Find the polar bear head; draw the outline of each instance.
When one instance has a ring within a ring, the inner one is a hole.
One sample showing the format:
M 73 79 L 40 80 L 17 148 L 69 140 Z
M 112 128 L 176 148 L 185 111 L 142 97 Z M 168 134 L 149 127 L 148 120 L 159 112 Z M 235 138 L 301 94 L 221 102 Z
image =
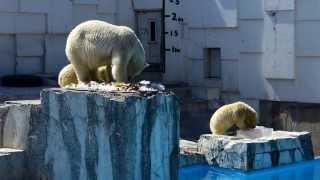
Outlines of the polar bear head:
M 235 106 L 235 115 L 237 118 L 235 121 L 236 126 L 242 130 L 246 130 L 255 128 L 257 123 L 257 114 L 255 110 L 253 108 L 246 104 L 242 102 L 236 102 L 234 108 Z
M 135 49 L 134 53 L 131 59 L 128 64 L 127 70 L 128 76 L 129 81 L 141 73 L 145 68 L 149 66 L 148 62 L 147 64 L 146 61 L 145 56 L 145 52 L 143 47 L 140 41 L 139 40 Z

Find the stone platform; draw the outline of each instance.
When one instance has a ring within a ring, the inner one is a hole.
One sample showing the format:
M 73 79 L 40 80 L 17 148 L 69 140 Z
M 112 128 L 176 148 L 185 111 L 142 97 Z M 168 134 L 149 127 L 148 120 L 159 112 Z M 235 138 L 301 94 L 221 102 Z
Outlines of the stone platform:
M 178 165 L 178 140 L 179 106 L 178 102 L 174 95 L 168 92 L 157 93 L 121 92 L 102 92 L 56 89 L 42 90 L 42 109 L 43 117 L 47 122 L 47 143 L 45 153 L 45 165 L 47 169 L 49 179 L 103 179 L 117 180 L 148 179 L 161 179 L 165 180 L 173 179 L 177 179 Z
M 210 165 L 214 165 L 225 168 L 239 169 L 247 171 L 273 167 L 283 165 L 289 164 L 306 160 L 310 160 L 314 159 L 314 155 L 312 145 L 310 133 L 306 132 L 296 132 L 274 131 L 271 137 L 267 138 L 247 139 L 230 136 L 216 135 L 202 135 L 198 142 L 198 149 L 199 153 L 205 155 L 207 161 Z
M 20 152 L 0 154 L 0 167 L 9 167 L 23 171 L 18 179 L 23 180 L 32 180 L 107 179 L 113 180 L 152 179 L 174 180 L 178 178 L 178 146 L 180 107 L 175 95 L 168 91 L 134 92 L 111 92 L 88 90 L 57 89 L 42 90 L 41 101 L 12 101 L 0 106 L 0 148 L 15 148 L 24 150 Z M 15 163 L 14 156 L 23 154 L 23 162 Z M 1 168 L 0 173 L 0 179 L 6 175 L 6 168 Z M 8 179 L 17 179 L 8 171 Z
M 197 142 L 194 142 L 186 140 L 180 140 L 179 143 L 180 150 L 179 163 L 179 167 L 192 166 L 192 165 L 207 164 L 206 160 L 204 155 L 198 152 Z
M 25 154 L 23 150 L 7 148 L 0 148 L 0 179 L 3 180 L 22 180 L 26 177 L 24 177 L 25 173 Z

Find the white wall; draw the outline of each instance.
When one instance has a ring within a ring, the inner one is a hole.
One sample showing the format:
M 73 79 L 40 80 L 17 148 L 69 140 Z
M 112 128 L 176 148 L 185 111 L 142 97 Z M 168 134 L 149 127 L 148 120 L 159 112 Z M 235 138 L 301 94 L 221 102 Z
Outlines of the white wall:
M 100 19 L 114 24 L 125 25 L 135 28 L 135 20 L 133 4 L 131 0 L 76 0 L 72 1 L 68 0 L 0 0 L 0 20 L 1 24 L 0 29 L 0 76 L 8 74 L 43 73 L 52 73 L 57 74 L 64 65 L 68 63 L 64 52 L 66 37 L 72 28 L 81 22 L 91 19 Z M 159 2 L 156 0 L 135 0 L 136 8 L 145 9 L 162 9 L 162 4 L 151 2 Z
M 213 81 L 207 81 L 202 74 L 204 55 L 203 57 L 203 48 L 222 48 L 222 74 L 220 88 L 221 92 L 239 94 L 241 99 L 256 103 L 259 99 L 306 102 L 320 102 L 320 59 L 320 39 L 318 38 L 320 30 L 320 2 L 316 0 L 301 1 L 287 0 L 213 0 L 195 1 L 182 1 L 182 8 L 180 12 L 185 20 L 179 27 L 185 36 L 179 41 L 184 43 L 181 64 L 189 64 L 188 68 L 179 68 L 186 74 L 185 79 L 192 86 L 206 89 Z
M 180 16 L 184 18 L 184 22 L 165 21 L 167 29 L 178 29 L 181 36 L 175 39 L 166 38 L 167 47 L 174 45 L 181 49 L 181 53 L 177 54 L 166 53 L 166 72 L 164 76 L 165 81 L 172 82 L 182 81 L 187 82 L 198 92 L 206 92 L 198 96 L 216 98 L 208 93 L 209 91 L 219 96 L 218 91 L 252 101 L 263 99 L 287 101 L 314 102 L 320 102 L 320 85 L 318 81 L 320 64 L 320 41 L 317 36 L 320 31 L 320 4 L 318 0 L 299 1 L 289 0 L 192 0 L 181 0 L 178 7 L 166 0 L 166 13 L 176 12 Z M 69 31 L 80 22 L 90 19 L 99 19 L 121 25 L 127 25 L 135 28 L 135 21 L 134 10 L 157 10 L 162 8 L 161 0 L 27 0 L 0 0 L 0 50 L 1 58 L 0 75 L 18 73 L 57 73 L 67 62 L 64 52 L 65 40 Z M 221 48 L 221 79 L 205 79 L 204 74 L 204 48 Z

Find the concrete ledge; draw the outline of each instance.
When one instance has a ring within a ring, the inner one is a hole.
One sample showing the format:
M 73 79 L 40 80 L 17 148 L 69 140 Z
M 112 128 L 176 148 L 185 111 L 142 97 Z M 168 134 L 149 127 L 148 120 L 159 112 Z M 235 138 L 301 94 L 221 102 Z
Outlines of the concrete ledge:
M 0 106 L 0 147 L 4 147 L 20 149 L 27 149 L 28 138 L 30 134 L 31 128 L 30 126 L 32 121 L 34 118 L 39 118 L 40 100 L 25 100 L 23 101 L 6 101 L 4 106 Z M 37 117 L 34 116 L 38 114 Z
M 178 179 L 178 130 L 180 108 L 176 97 L 169 92 L 146 93 L 138 92 L 100 92 L 81 90 L 46 89 L 42 93 L 41 105 L 39 100 L 9 101 L 0 106 L 0 147 L 20 148 L 25 150 L 24 178 L 37 180 L 44 179 L 70 179 L 82 177 L 97 179 L 138 179 L 142 178 L 149 179 Z
M 192 166 L 192 165 L 207 164 L 205 157 L 205 155 L 198 152 L 197 143 L 195 142 L 184 140 L 180 140 L 179 145 L 180 146 L 179 167 Z
M 45 160 L 46 174 L 47 178 L 59 180 L 80 179 L 78 178 L 91 179 L 129 180 L 136 179 L 161 179 L 166 180 L 178 178 L 178 141 L 179 105 L 175 96 L 169 93 L 143 94 L 136 92 L 131 93 L 82 91 L 61 89 L 47 89 L 42 92 L 42 107 L 43 118 L 46 122 L 47 135 L 45 151 Z
M 41 117 L 41 109 L 40 100 L 21 100 L 19 101 L 6 101 L 4 105 L 0 106 L 0 147 L 13 148 L 23 149 L 25 156 L 25 172 L 24 177 L 27 179 L 39 180 L 44 178 L 41 178 L 41 172 L 45 171 L 43 167 L 44 161 L 44 152 L 46 144 L 46 126 L 45 122 Z
M 274 130 L 272 138 L 245 139 L 236 137 L 219 135 L 202 135 L 198 143 L 198 150 L 206 156 L 206 159 L 210 165 L 214 165 L 226 168 L 238 169 L 246 171 L 273 167 L 308 160 L 314 159 L 314 155 L 312 145 L 310 133 L 306 132 L 297 132 L 275 131 Z
M 0 148 L 0 179 L 3 180 L 23 180 L 24 178 L 25 158 L 25 154 L 23 150 L 14 149 L 4 148 Z

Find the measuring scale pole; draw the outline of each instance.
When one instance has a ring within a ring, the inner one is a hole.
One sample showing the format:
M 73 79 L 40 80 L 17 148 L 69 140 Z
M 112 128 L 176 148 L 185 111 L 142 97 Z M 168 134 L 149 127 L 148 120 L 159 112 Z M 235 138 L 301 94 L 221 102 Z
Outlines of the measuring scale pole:
M 184 18 L 182 16 L 182 0 L 164 0 L 164 32 L 165 46 L 164 46 L 166 70 L 165 79 L 169 80 L 170 81 L 177 81 L 181 80 L 182 76 L 182 71 L 178 71 L 175 67 L 179 68 L 177 67 L 183 68 L 182 59 L 182 51 L 181 46 L 182 48 L 181 41 L 182 41 L 181 36 L 182 23 L 184 22 Z M 169 72 L 172 71 L 174 72 Z

